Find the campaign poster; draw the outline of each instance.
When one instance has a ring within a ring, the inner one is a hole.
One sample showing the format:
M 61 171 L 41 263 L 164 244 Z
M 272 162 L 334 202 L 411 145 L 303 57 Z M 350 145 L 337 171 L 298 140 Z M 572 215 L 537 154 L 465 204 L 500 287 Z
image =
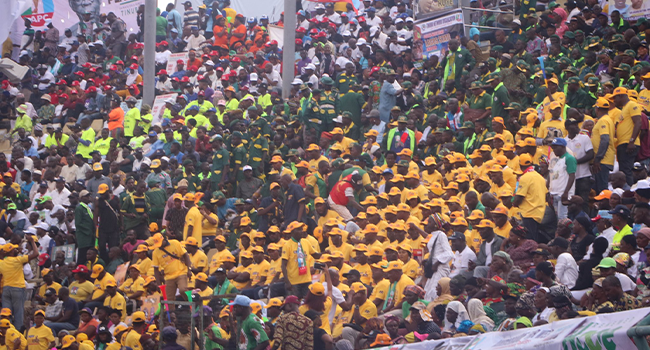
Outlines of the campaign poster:
M 97 24 L 101 13 L 106 14 L 112 12 L 126 23 L 128 33 L 136 33 L 140 30 L 137 25 L 137 11 L 140 5 L 144 5 L 144 0 L 32 0 L 32 4 L 30 8 L 22 14 L 22 17 L 30 20 L 34 29 L 43 31 L 47 29 L 46 24 L 46 20 L 52 20 L 53 25 L 58 29 L 62 36 L 65 30 L 69 28 L 73 33 L 77 33 L 79 29 L 79 23 L 84 21 L 84 14 L 88 12 L 90 19 L 88 21 Z
M 122 264 L 117 267 L 115 272 L 114 277 L 119 287 L 125 280 L 128 272 L 128 270 L 129 262 L 125 262 L 127 263 Z
M 183 60 L 185 63 L 185 68 L 187 68 L 187 62 L 189 58 L 189 53 L 187 52 L 181 52 L 177 53 L 172 53 L 169 57 L 168 61 L 167 62 L 166 71 L 167 71 L 169 75 L 171 75 L 176 72 L 177 62 L 179 60 Z
M 152 117 L 153 115 L 152 125 L 156 125 L 162 121 L 162 117 L 165 110 L 165 100 L 171 98 L 175 101 L 178 95 L 177 93 L 170 93 L 172 94 L 159 95 L 155 97 L 154 102 L 152 108 Z
M 434 55 L 443 58 L 448 50 L 448 43 L 453 37 L 457 37 L 464 34 L 464 23 L 462 10 L 436 18 L 425 20 L 414 25 L 413 55 L 415 61 L 424 60 Z
M 650 18 L 650 1 L 638 0 L 614 0 L 609 2 L 609 6 L 608 8 L 610 17 L 613 11 L 618 11 L 623 19 L 628 20 L 637 20 L 640 18 Z
M 56 256 L 57 251 L 63 251 L 65 255 L 65 262 L 68 263 L 75 261 L 76 251 L 75 245 L 73 244 L 66 244 L 68 245 L 57 246 L 53 247 L 52 250 L 51 256 Z
M 459 8 L 458 0 L 414 0 L 414 6 L 413 10 L 414 12 L 414 16 L 416 20 L 434 17 L 440 14 Z

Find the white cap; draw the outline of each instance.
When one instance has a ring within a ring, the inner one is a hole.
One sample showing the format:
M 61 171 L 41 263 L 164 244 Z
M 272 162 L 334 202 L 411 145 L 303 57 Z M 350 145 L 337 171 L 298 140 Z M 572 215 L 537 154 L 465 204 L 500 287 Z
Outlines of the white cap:
M 42 172 L 39 170 L 35 170 L 31 173 L 34 174 L 42 175 Z
M 504 57 L 508 59 L 512 59 L 512 56 L 510 54 L 504 53 L 506 54 L 502 54 L 502 57 Z
M 404 23 L 404 20 L 401 18 L 397 18 L 394 23 L 396 24 L 399 23 Z
M 642 179 L 644 180 L 639 180 L 631 190 L 633 192 L 634 192 L 639 189 L 649 189 L 650 187 L 650 183 L 648 180 Z
M 335 118 L 333 118 L 333 121 L 336 123 L 343 123 L 342 118 L 342 116 L 340 115 Z
M 164 161 L 162 160 L 169 162 L 170 160 L 171 159 L 166 156 L 164 156 L 159 159 L 162 161 Z
M 149 158 L 145 158 L 142 162 L 142 164 L 145 164 L 149 166 L 151 165 L 151 160 Z
M 373 26 L 371 27 L 370 27 L 369 31 L 371 36 L 376 34 L 379 28 L 377 26 Z
M 211 60 L 209 60 L 205 62 L 204 65 L 214 66 L 214 62 Z
M 414 22 L 413 18 L 409 17 L 407 17 L 405 21 L 408 23 L 409 22 Z
M 243 167 L 243 171 L 251 170 L 251 171 L 253 170 L 251 166 L 249 165 L 247 165 Z
M 252 81 L 258 81 L 258 74 L 256 73 L 251 73 L 250 76 L 249 80 Z
M 291 85 L 302 85 L 303 83 L 303 82 L 300 78 L 296 78 L 292 81 Z
M 521 26 L 521 21 L 519 19 L 515 19 L 514 18 L 513 23 L 517 23 L 516 24 Z
M 351 32 L 349 30 L 345 30 L 344 32 L 343 30 L 342 36 L 351 36 Z
M 624 192 L 624 190 L 619 188 L 615 188 L 617 189 L 612 190 L 612 194 L 616 194 L 620 197 L 622 197 L 622 196 Z
M 40 222 L 33 227 L 38 228 L 48 231 L 49 229 L 49 225 L 43 222 Z
M 26 50 L 22 50 L 21 52 L 20 50 L 20 54 L 19 56 L 21 57 L 25 55 L 29 55 L 29 52 Z
M 315 9 L 319 10 L 317 9 L 325 9 L 325 6 L 322 4 L 320 3 L 316 5 L 315 8 Z
M 400 42 L 401 42 L 405 43 L 406 41 L 407 40 L 403 37 L 398 37 L 397 41 Z
M 359 38 L 357 41 L 357 45 L 366 45 L 367 43 L 368 42 L 364 39 L 366 38 Z
M 93 44 L 96 45 L 102 45 L 103 47 L 104 43 L 104 42 L 100 40 L 95 41 Z
M 376 145 L 373 145 L 370 150 L 370 153 L 373 154 L 378 150 L 380 149 L 380 146 Z
M 220 105 L 224 106 L 226 105 L 226 101 L 224 100 L 219 100 L 217 103 L 218 107 Z
M 30 227 L 24 231 L 26 235 L 27 234 L 32 235 L 36 235 L 36 228 L 34 227 Z
M 163 101 L 166 103 L 174 104 L 176 103 L 175 99 L 171 98 L 169 98 Z
M 316 68 L 314 64 L 310 63 L 311 64 L 306 64 L 308 65 L 304 68 L 307 69 L 316 70 Z

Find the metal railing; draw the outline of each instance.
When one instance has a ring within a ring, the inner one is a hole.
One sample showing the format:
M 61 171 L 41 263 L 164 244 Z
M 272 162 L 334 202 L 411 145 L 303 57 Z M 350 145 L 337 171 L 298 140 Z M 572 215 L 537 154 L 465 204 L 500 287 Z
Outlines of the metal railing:
M 159 329 L 160 335 L 158 345 L 158 350 L 162 349 L 163 344 L 162 335 L 162 331 L 165 325 L 165 319 L 170 319 L 169 313 L 172 312 L 165 306 L 169 305 L 182 306 L 189 306 L 190 310 L 189 316 L 190 320 L 190 328 L 192 348 L 186 350 L 193 350 L 196 340 L 195 321 L 193 316 L 196 311 L 200 309 L 200 317 L 198 317 L 199 340 L 198 345 L 200 350 L 204 349 L 204 338 L 203 305 L 202 301 L 195 302 L 185 301 L 171 301 L 161 300 L 160 302 L 161 312 L 159 318 Z M 178 308 L 174 308 L 178 318 Z

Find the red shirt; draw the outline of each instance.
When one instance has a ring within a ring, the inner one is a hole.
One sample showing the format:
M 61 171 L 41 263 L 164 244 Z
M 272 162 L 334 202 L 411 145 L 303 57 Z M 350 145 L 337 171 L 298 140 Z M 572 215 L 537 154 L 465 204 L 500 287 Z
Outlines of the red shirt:
M 350 182 L 352 175 L 348 175 L 342 180 L 335 184 L 335 185 L 330 192 L 330 197 L 334 203 L 343 206 L 347 206 L 349 199 L 345 194 L 346 190 L 354 187 Z

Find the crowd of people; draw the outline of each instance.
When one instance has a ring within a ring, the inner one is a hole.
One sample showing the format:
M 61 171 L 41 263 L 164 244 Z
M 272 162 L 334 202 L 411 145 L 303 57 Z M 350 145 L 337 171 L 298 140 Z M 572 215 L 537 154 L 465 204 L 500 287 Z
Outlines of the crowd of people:
M 629 21 L 605 2 L 568 0 L 564 6 L 551 3 L 474 1 L 467 34 L 454 32 L 443 50 L 419 61 L 414 48 L 421 47 L 412 1 L 362 0 L 358 9 L 350 3 L 310 3 L 297 14 L 295 49 L 295 77 L 288 98 L 282 98 L 282 47 L 269 37 L 269 17 L 249 18 L 231 8 L 229 0 L 221 0 L 197 7 L 185 1 L 183 16 L 170 4 L 157 14 L 155 26 L 145 26 L 142 8 L 138 13 L 139 31 L 129 33 L 123 20 L 112 12 L 61 34 L 53 22 L 36 32 L 27 19 L 21 44 L 3 45 L 3 55 L 30 69 L 22 80 L 1 79 L 0 122 L 11 149 L 0 155 L 2 309 L 0 313 L 0 343 L 8 349 L 155 349 L 163 342 L 163 349 L 354 350 L 534 327 L 562 320 L 645 307 L 650 300 L 650 176 L 650 58 L 646 39 L 650 26 L 644 17 Z M 142 101 L 145 30 L 156 30 L 156 95 L 171 94 L 159 115 L 152 115 L 152 101 Z M 188 58 L 169 63 L 171 53 L 185 52 Z M 152 300 L 185 301 L 150 308 Z

